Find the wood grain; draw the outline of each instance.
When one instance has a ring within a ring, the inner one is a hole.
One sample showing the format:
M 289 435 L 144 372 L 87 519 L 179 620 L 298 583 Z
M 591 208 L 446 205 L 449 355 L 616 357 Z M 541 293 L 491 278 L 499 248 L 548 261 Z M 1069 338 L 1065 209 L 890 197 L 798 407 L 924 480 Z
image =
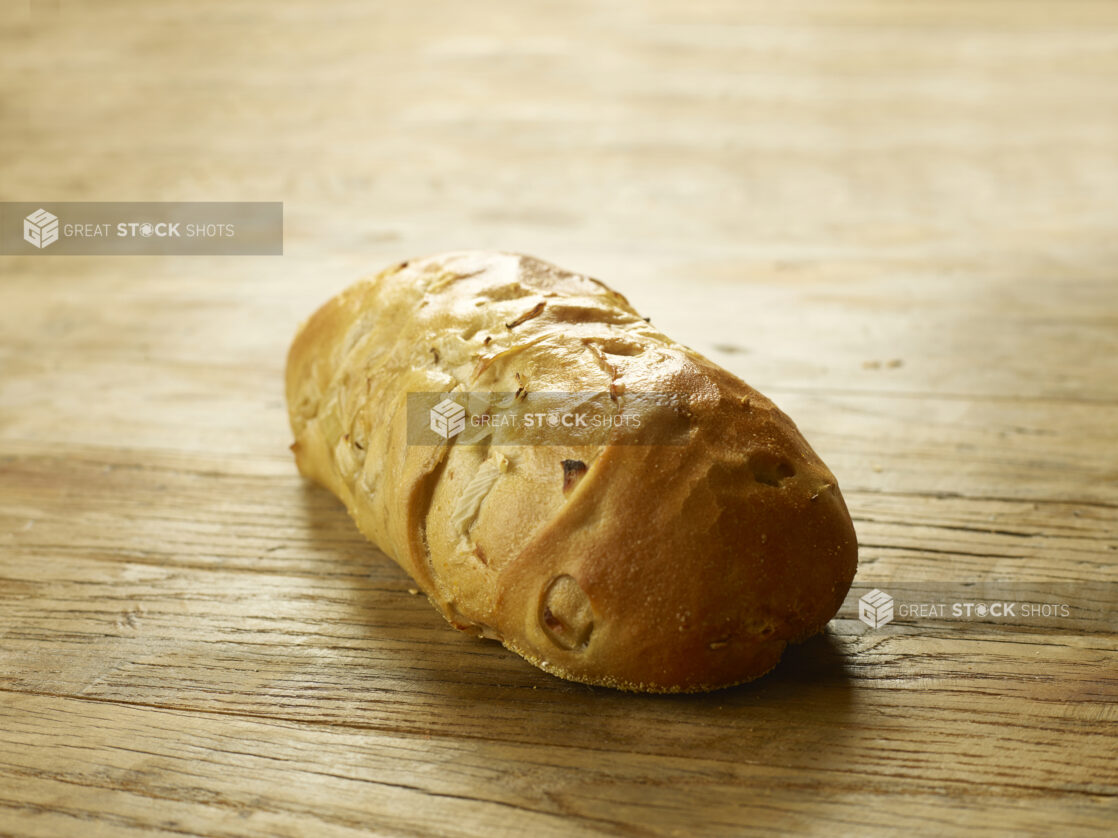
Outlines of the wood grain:
M 702 2 L 398 3 L 64 2 L 6 10 L 0 23 L 0 200 L 284 200 L 284 257 L 0 257 L 0 835 L 667 835 L 823 834 L 1112 835 L 1118 826 L 1118 237 L 1118 8 L 1106 2 Z M 1067 595 L 1086 615 L 1063 625 L 901 621 L 873 631 L 846 613 L 757 683 L 701 697 L 632 696 L 560 682 L 489 643 L 450 630 L 393 564 L 362 540 L 336 500 L 300 480 L 291 461 L 280 374 L 296 324 L 349 281 L 396 260 L 463 246 L 523 250 L 610 281 L 663 330 L 737 372 L 788 411 L 840 479 L 862 544 L 857 593 L 1004 582 Z

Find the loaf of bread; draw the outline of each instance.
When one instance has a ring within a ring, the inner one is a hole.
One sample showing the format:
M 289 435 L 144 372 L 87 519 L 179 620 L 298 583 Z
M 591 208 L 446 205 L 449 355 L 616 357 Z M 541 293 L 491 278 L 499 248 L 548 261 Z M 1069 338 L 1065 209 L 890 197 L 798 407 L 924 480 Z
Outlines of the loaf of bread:
M 853 579 L 857 561 L 856 534 L 835 479 L 785 414 L 731 373 L 659 332 L 619 294 L 598 281 L 527 256 L 497 252 L 459 252 L 403 263 L 354 285 L 325 304 L 300 328 L 287 359 L 286 390 L 298 469 L 339 497 L 365 536 L 402 567 L 452 626 L 496 640 L 550 674 L 576 681 L 634 691 L 693 693 L 754 679 L 774 667 L 785 647 L 819 632 L 837 611 Z M 606 423 L 594 430 L 478 424 L 476 418 L 514 410 L 531 394 L 568 394 L 570 402 L 613 416 L 636 415 L 636 424 Z M 465 431 L 432 433 L 416 418 L 415 394 L 442 394 L 470 407 Z

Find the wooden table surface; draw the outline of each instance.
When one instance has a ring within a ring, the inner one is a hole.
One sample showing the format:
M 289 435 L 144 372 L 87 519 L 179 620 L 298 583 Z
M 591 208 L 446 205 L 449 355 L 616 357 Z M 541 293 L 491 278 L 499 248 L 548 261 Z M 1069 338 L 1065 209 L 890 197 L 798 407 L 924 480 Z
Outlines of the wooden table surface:
M 1118 827 L 1118 666 L 1114 616 L 1118 530 L 1118 6 L 1108 2 L 670 2 L 556 3 L 72 2 L 32 2 L 0 12 L 0 200 L 283 200 L 286 232 L 283 257 L 0 256 L 0 833 L 25 836 L 236 835 L 739 835 L 787 830 L 820 834 L 1113 834 Z M 861 563 L 853 592 L 925 585 L 961 597 L 969 584 L 1027 585 L 1070 604 L 1072 622 L 902 619 L 872 630 L 848 611 L 758 683 L 699 697 L 639 697 L 557 681 L 490 643 L 451 630 L 395 566 L 360 538 L 338 502 L 296 475 L 282 394 L 283 358 L 298 321 L 357 277 L 403 258 L 462 247 L 522 250 L 609 281 L 667 333 L 723 364 L 778 401 L 837 474 L 860 535 Z

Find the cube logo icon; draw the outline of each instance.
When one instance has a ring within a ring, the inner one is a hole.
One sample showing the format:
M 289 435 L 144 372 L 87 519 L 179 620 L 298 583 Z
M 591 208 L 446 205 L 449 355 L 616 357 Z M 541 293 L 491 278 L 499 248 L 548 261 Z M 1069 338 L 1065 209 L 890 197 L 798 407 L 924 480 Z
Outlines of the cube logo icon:
M 465 408 L 448 398 L 444 398 L 440 403 L 430 410 L 430 429 L 445 439 L 450 439 L 465 429 Z
M 859 599 L 859 619 L 871 628 L 880 628 L 892 621 L 894 617 L 894 600 L 890 595 L 878 589 L 874 589 Z
M 59 236 L 58 229 L 59 225 L 57 216 L 41 208 L 24 218 L 23 237 L 25 241 L 40 249 L 45 248 L 57 240 Z

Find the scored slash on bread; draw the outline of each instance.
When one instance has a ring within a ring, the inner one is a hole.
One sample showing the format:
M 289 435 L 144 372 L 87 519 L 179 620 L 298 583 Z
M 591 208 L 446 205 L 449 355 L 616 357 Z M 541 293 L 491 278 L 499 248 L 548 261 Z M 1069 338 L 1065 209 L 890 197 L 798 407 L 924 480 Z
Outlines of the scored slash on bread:
M 403 263 L 352 286 L 325 304 L 301 328 L 289 352 L 285 383 L 299 471 L 339 496 L 362 532 L 405 570 L 452 625 L 495 639 L 547 672 L 575 681 L 646 692 L 694 692 L 756 679 L 774 666 L 786 645 L 817 634 L 836 613 L 853 579 L 858 558 L 855 532 L 835 478 L 782 411 L 731 373 L 659 332 L 618 293 L 596 280 L 520 254 L 461 251 Z M 541 445 L 514 430 L 469 445 L 450 436 L 432 445 L 409 444 L 408 396 L 417 393 L 511 394 L 518 401 L 543 392 L 602 393 L 616 409 L 648 393 L 675 394 L 687 408 L 677 415 L 653 412 L 639 428 L 613 428 L 607 437 Z

